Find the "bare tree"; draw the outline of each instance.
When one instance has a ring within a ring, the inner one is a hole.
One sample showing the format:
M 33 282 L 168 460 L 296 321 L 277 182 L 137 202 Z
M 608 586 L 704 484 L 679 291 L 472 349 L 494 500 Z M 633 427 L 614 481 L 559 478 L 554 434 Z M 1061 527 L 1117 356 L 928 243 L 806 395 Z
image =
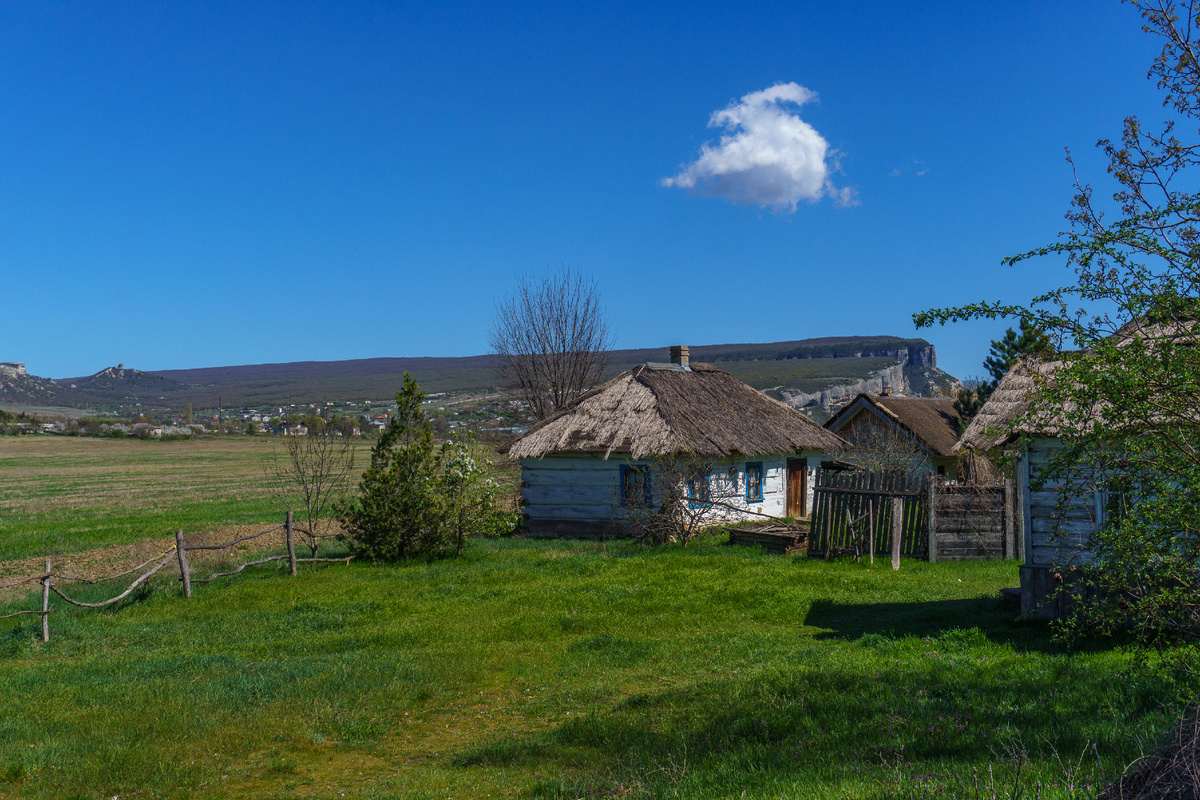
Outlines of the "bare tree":
M 495 371 L 502 386 L 527 403 L 534 416 L 541 420 L 601 382 L 608 364 L 612 345 L 607 321 L 596 283 L 567 267 L 557 274 L 547 274 L 539 279 L 529 274 L 520 278 L 515 292 L 498 302 L 489 342 L 496 357 Z
M 714 527 L 751 518 L 782 522 L 780 518 L 753 510 L 745 498 L 747 493 L 746 480 L 757 480 L 760 488 L 765 475 L 760 466 L 756 477 L 741 476 L 728 464 L 685 454 L 673 454 L 654 458 L 644 465 L 622 470 L 619 502 L 622 510 L 622 522 L 627 532 L 640 542 L 648 544 L 680 543 L 685 547 L 697 536 Z
M 909 438 L 864 414 L 868 419 L 838 433 L 848 442 L 848 446 L 834 453 L 837 458 L 868 470 L 911 473 L 930 472 L 933 468 L 926 454 Z
M 270 463 L 270 473 L 275 480 L 280 500 L 306 522 L 306 528 L 299 532 L 315 558 L 322 540 L 332 534 L 335 520 L 327 511 L 332 511 L 334 503 L 346 495 L 354 468 L 354 448 L 350 426 L 328 426 L 319 431 L 310 428 L 308 435 L 286 436 L 283 451 L 275 450 Z

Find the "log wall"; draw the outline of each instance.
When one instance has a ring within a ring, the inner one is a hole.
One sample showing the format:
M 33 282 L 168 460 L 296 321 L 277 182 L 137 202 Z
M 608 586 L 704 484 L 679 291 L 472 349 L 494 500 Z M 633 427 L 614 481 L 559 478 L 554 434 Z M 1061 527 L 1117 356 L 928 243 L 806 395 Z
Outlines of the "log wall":
M 1058 445 L 1052 439 L 1039 439 L 1032 442 L 1018 469 L 1018 480 L 1022 481 L 1026 538 L 1026 564 L 1046 566 L 1078 565 L 1086 561 L 1090 554 L 1087 549 L 1088 538 L 1096 531 L 1100 523 L 1101 511 L 1096 492 L 1089 490 L 1062 491 L 1062 483 L 1049 481 L 1036 490 L 1031 485 Z

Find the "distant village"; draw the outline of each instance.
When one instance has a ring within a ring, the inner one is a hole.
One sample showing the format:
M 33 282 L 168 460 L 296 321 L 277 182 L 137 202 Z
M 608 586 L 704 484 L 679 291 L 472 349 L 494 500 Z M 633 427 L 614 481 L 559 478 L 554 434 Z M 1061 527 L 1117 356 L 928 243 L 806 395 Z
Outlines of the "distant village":
M 330 429 L 334 435 L 371 436 L 384 428 L 395 411 L 394 401 L 366 400 L 307 404 L 274 405 L 266 407 L 158 409 L 136 404 L 116 406 L 72 414 L 25 412 L 17 414 L 0 410 L 0 434 L 16 435 L 29 434 L 70 435 L 156 439 L 189 438 L 208 435 L 303 436 L 317 430 Z M 464 430 L 483 441 L 500 441 L 525 432 L 531 421 L 523 403 L 491 394 L 469 393 L 440 393 L 428 396 L 425 407 L 436 434 L 445 437 Z M 0 369 L 13 369 L 24 365 L 5 363 Z

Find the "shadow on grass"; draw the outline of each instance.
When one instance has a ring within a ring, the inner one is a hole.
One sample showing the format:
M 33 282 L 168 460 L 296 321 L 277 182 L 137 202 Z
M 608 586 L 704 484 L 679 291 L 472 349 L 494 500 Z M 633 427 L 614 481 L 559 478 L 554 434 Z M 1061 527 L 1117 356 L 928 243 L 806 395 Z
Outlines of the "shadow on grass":
M 1094 746 L 1099 755 L 1086 767 L 1097 775 L 1121 767 L 1136 750 L 1135 736 L 1154 731 L 1179 689 L 1167 671 L 1149 669 L 1109 646 L 1069 654 L 1044 625 L 1022 622 L 998 599 L 966 599 L 915 603 L 849 605 L 819 600 L 813 604 L 804 624 L 828 630 L 815 638 L 830 640 L 828 645 L 799 649 L 785 664 L 708 676 L 687 687 L 634 695 L 607 709 L 587 711 L 539 735 L 488 742 L 459 754 L 455 762 L 460 767 L 547 769 L 578 778 L 530 788 L 534 796 L 656 796 L 677 791 L 681 796 L 736 795 L 744 786 L 769 797 L 799 786 L 836 786 L 842 781 L 874 780 L 885 797 L 899 774 L 917 781 L 948 775 L 955 781 L 969 780 L 973 770 L 1024 768 L 1053 781 L 1062 779 L 1063 755 L 1074 757 Z
M 1055 637 L 1051 623 L 1021 618 L 1017 607 L 998 598 L 986 597 L 920 602 L 852 604 L 823 600 L 813 601 L 804 620 L 804 626 L 823 629 L 815 638 L 854 641 L 866 636 L 892 639 L 935 637 L 952 631 L 979 630 L 991 643 L 1007 645 L 1018 651 L 1060 654 L 1070 651 L 1095 652 L 1109 651 L 1129 643 L 1115 636 L 1080 640 L 1069 647 Z
M 774 796 L 781 787 L 873 780 L 882 788 L 902 773 L 915 779 L 932 774 L 970 775 L 972 770 L 1015 766 L 1015 755 L 1053 779 L 1061 776 L 1059 754 L 1077 755 L 1095 744 L 1110 763 L 1093 765 L 1097 773 L 1119 767 L 1135 745 L 1129 731 L 1153 730 L 1169 696 L 1168 682 L 1146 675 L 1135 681 L 1116 668 L 1094 675 L 1053 658 L 1033 669 L 1002 670 L 972 662 L 968 654 L 981 640 L 949 633 L 895 667 L 851 672 L 815 661 L 742 679 L 721 678 L 685 688 L 632 696 L 611 709 L 586 713 L 538 736 L 492 741 L 459 754 L 454 763 L 461 767 L 547 769 L 576 778 L 532 787 L 533 796 L 656 796 L 686 780 L 692 785 L 686 796 L 720 795 L 737 786 Z M 884 652 L 872 664 L 885 664 L 891 654 Z

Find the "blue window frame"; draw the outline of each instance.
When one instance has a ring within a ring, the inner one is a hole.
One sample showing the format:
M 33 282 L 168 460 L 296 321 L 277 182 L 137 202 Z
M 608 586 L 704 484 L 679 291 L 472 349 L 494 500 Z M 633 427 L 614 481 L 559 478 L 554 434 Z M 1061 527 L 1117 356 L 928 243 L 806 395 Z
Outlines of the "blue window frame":
M 647 465 L 621 465 L 620 470 L 620 497 L 622 506 L 651 506 L 651 492 L 650 471 Z
M 761 462 L 751 462 L 746 464 L 745 468 L 746 476 L 746 487 L 745 498 L 747 502 L 761 502 L 763 499 L 763 466 Z
M 694 473 L 687 481 L 687 493 L 690 508 L 698 508 L 710 505 L 711 497 L 710 476 L 708 471 Z

